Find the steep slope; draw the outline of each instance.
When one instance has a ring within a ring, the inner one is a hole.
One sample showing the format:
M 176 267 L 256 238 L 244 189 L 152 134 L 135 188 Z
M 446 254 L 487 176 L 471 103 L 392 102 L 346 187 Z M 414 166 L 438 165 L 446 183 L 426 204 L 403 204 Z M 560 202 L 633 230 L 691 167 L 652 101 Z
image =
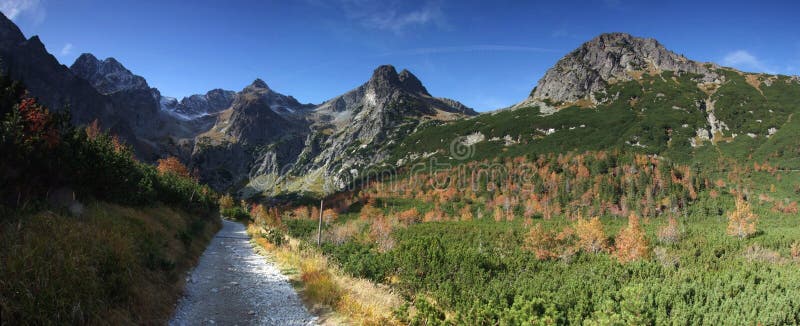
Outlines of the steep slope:
M 196 108 L 188 105 L 181 107 L 196 111 L 203 110 L 208 113 L 188 119 L 175 111 L 165 110 L 163 106 L 165 99 L 156 88 L 151 88 L 143 77 L 134 74 L 113 57 L 99 60 L 90 53 L 80 55 L 69 69 L 77 76 L 85 80 L 109 100 L 115 116 L 126 122 L 135 138 L 126 140 L 134 146 L 137 157 L 143 160 L 152 162 L 167 155 L 178 156 L 187 162 L 190 157 L 194 138 L 199 134 L 208 130 L 214 122 L 214 118 L 209 116 L 220 109 L 211 105 L 229 107 L 224 98 L 218 99 L 213 96 L 205 101 L 195 101 Z
M 298 154 L 308 128 L 308 123 L 302 115 L 313 106 L 300 104 L 293 98 L 273 91 L 262 80 L 258 79 L 235 95 L 231 107 L 219 114 L 213 127 L 197 137 L 191 161 L 199 170 L 203 179 L 211 185 L 219 189 L 237 188 L 247 181 L 256 160 L 263 157 L 265 148 L 275 148 L 272 153 L 280 152 L 281 156 L 294 157 Z
M 189 120 L 215 114 L 229 108 L 232 104 L 237 92 L 220 89 L 213 89 L 204 94 L 197 94 L 186 97 L 179 101 L 175 98 L 162 96 L 160 101 L 162 110 L 169 112 L 178 117 L 184 120 Z
M 146 81 L 143 77 L 134 74 L 115 59 L 113 58 L 108 58 L 102 61 L 99 60 L 91 54 L 85 53 L 78 57 L 69 69 L 78 76 L 88 81 L 102 94 L 110 94 L 128 90 L 145 90 L 150 89 Z
M 323 180 L 335 180 L 331 187 L 341 187 L 362 168 L 382 163 L 391 147 L 426 120 L 447 121 L 477 114 L 473 110 L 455 101 L 433 97 L 413 74 L 405 70 L 399 73 L 391 66 L 381 66 L 376 69 L 369 81 L 353 90 L 329 100 L 318 106 L 302 104 L 292 97 L 275 92 L 259 79 L 237 94 L 231 108 L 220 113 L 214 126 L 208 131 L 197 137 L 192 162 L 201 172 L 203 179 L 219 189 L 237 190 L 246 185 L 242 195 L 251 196 L 266 192 L 321 190 Z
M 769 159 L 789 167 L 798 164 L 782 157 L 791 157 L 799 144 L 792 140 L 797 129 L 791 118 L 800 111 L 800 83 L 796 77 L 746 73 L 708 63 L 697 63 L 668 51 L 655 40 L 638 38 L 625 34 L 616 33 L 602 35 L 582 45 L 556 63 L 537 84 L 530 97 L 512 109 L 484 114 L 476 118 L 425 128 L 405 139 L 393 152 L 392 161 L 402 163 L 427 155 L 438 155 L 445 159 L 462 160 L 489 159 L 499 156 L 535 155 L 552 152 L 617 149 L 663 155 L 678 161 L 706 164 L 714 162 L 721 156 L 762 160 Z M 452 148 L 464 149 L 469 155 L 453 155 Z
M 369 170 L 384 164 L 391 148 L 426 121 L 449 121 L 475 115 L 475 111 L 453 100 L 436 98 L 430 95 L 419 79 L 406 69 L 398 73 L 393 66 L 385 65 L 377 68 L 370 79 L 364 84 L 342 95 L 331 99 L 315 108 L 308 116 L 306 120 L 310 125 L 301 151 L 293 164 L 281 165 L 275 160 L 283 151 L 268 150 L 259 162 L 258 169 L 251 176 L 251 181 L 242 194 L 246 196 L 264 191 L 271 193 L 278 191 L 327 191 L 342 187 Z
M 135 136 L 131 133 L 131 128 L 123 118 L 117 115 L 110 99 L 97 92 L 87 81 L 75 75 L 66 67 L 60 64 L 46 49 L 36 35 L 27 40 L 17 26 L 4 15 L 0 13 L 0 72 L 25 84 L 29 92 L 41 102 L 53 110 L 63 110 L 68 107 L 72 115 L 73 122 L 80 123 L 86 123 L 96 119 L 101 120 L 106 128 L 113 130 L 126 140 L 135 141 Z
M 679 73 L 701 74 L 704 82 L 714 81 L 718 75 L 713 71 L 717 66 L 695 62 L 668 50 L 655 39 L 638 38 L 624 33 L 607 33 L 599 36 L 585 43 L 558 61 L 540 80 L 527 99 L 514 107 L 537 105 L 542 108 L 543 113 L 552 113 L 553 110 L 571 105 L 592 106 L 603 102 L 595 97 L 595 93 L 605 91 L 608 86 L 616 83 L 638 79 L 644 74 L 654 75 L 664 71 L 671 71 Z

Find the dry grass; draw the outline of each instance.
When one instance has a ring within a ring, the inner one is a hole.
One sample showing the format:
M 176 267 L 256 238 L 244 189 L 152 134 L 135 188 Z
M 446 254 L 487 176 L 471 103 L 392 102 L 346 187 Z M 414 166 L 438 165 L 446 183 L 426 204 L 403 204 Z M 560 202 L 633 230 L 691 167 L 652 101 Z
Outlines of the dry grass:
M 762 247 L 758 244 L 754 244 L 747 247 L 742 255 L 749 261 L 759 261 L 776 264 L 782 264 L 788 261 L 780 255 L 777 251 Z
M 0 302 L 0 324 L 163 324 L 170 318 L 174 305 L 182 290 L 184 273 L 192 266 L 218 227 L 217 223 L 165 207 L 137 209 L 102 203 L 92 203 L 82 217 L 72 217 L 50 212 L 43 212 L 29 216 L 18 216 L 0 224 Z
M 760 87 L 761 83 L 760 79 L 760 75 L 754 74 L 744 74 L 747 83 L 753 87 L 763 96 L 763 92 Z
M 296 239 L 290 239 L 284 246 L 274 246 L 262 238 L 255 236 L 253 241 L 264 249 L 263 253 L 274 259 L 283 272 L 290 278 L 304 302 L 311 312 L 320 317 L 320 323 L 332 325 L 345 324 L 374 325 L 397 325 L 401 324 L 393 315 L 394 310 L 405 302 L 400 296 L 390 291 L 388 287 L 375 284 L 367 280 L 350 277 L 334 265 L 315 248 L 309 248 Z M 250 225 L 247 230 L 250 235 L 259 234 L 257 227 Z

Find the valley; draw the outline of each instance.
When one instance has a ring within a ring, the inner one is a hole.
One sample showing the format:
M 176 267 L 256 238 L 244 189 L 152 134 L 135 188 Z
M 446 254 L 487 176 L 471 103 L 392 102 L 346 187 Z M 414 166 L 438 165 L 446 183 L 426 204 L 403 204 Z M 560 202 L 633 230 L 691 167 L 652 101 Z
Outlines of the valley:
M 701 325 L 779 325 L 800 323 L 800 173 L 800 77 L 746 71 L 711 62 L 698 62 L 669 49 L 655 39 L 617 32 L 595 34 L 557 60 L 517 103 L 481 113 L 454 99 L 436 96 L 409 70 L 381 63 L 348 91 L 314 104 L 277 91 L 259 77 L 238 91 L 217 88 L 178 99 L 163 93 L 117 60 L 83 53 L 67 68 L 36 36 L 27 37 L 6 14 L 0 16 L 0 283 L 0 324 L 93 324 L 420 325 Z M 538 47 L 477 46 L 461 52 L 449 47 L 417 49 L 414 55 L 441 55 L 485 49 L 529 53 L 550 52 Z

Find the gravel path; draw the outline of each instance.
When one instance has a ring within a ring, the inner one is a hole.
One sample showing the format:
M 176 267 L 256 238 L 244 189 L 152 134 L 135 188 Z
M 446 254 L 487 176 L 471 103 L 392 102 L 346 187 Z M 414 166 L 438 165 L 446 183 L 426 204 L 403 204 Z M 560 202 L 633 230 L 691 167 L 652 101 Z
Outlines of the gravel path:
M 213 239 L 201 257 L 198 264 L 187 279 L 184 297 L 180 299 L 169 325 L 312 325 L 316 323 L 316 318 L 310 315 L 285 277 L 276 266 L 254 251 L 244 226 L 239 223 L 223 220 L 223 227 Z

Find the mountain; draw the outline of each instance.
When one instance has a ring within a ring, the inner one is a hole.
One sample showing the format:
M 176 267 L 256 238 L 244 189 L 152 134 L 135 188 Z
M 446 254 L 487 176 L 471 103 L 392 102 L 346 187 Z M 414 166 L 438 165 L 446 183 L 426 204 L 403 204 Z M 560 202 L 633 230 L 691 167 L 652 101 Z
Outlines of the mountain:
M 195 112 L 204 111 L 203 115 L 188 117 L 164 107 L 164 103 L 169 101 L 167 97 L 163 97 L 158 89 L 150 87 L 144 78 L 131 72 L 124 65 L 114 58 L 98 59 L 92 54 L 85 53 L 78 57 L 69 69 L 74 75 L 86 81 L 107 99 L 114 114 L 127 123 L 133 138 L 125 140 L 133 146 L 137 157 L 145 161 L 153 162 L 166 156 L 177 156 L 188 162 L 190 157 L 195 137 L 209 129 L 215 118 L 205 116 L 221 109 L 211 106 L 208 100 L 204 102 L 196 101 L 191 105 L 175 106 L 174 110 L 180 109 Z M 212 97 L 210 102 L 217 106 L 222 100 Z M 101 120 L 101 126 L 105 122 Z
M 115 59 L 109 58 L 101 61 L 91 54 L 85 53 L 76 59 L 70 69 L 74 74 L 90 82 L 94 88 L 103 94 L 110 94 L 130 90 L 149 90 L 150 88 L 144 78 L 134 74 Z
M 236 92 L 222 89 L 213 89 L 204 94 L 197 94 L 186 97 L 180 101 L 171 97 L 161 97 L 161 109 L 170 113 L 182 119 L 187 120 L 193 119 L 204 116 L 215 114 L 228 108 L 232 105 Z
M 572 104 L 585 105 L 596 105 L 600 101 L 593 95 L 597 92 L 603 92 L 610 84 L 638 79 L 643 74 L 655 75 L 665 71 L 680 73 L 701 74 L 703 82 L 711 82 L 720 77 L 713 71 L 719 67 L 715 65 L 696 62 L 668 50 L 655 39 L 635 37 L 624 33 L 606 33 L 599 36 L 585 43 L 558 61 L 540 80 L 527 99 L 514 107 L 529 106 L 533 104 L 539 105 L 543 110 L 549 112 L 558 107 L 564 107 Z
M 659 155 L 678 162 L 709 164 L 721 158 L 764 160 L 788 169 L 800 167 L 794 157 L 799 154 L 800 142 L 796 136 L 800 131 L 800 124 L 794 115 L 800 112 L 800 82 L 797 77 L 743 72 L 711 63 L 700 63 L 675 54 L 653 39 L 639 38 L 621 32 L 601 35 L 583 44 L 558 61 L 539 81 L 529 97 L 511 109 L 487 113 L 468 120 L 460 120 L 419 130 L 403 140 L 392 153 L 390 161 L 399 163 L 416 162 L 421 157 L 437 155 L 443 159 L 455 161 L 492 159 L 501 156 L 533 156 L 545 153 L 596 150 L 615 150 Z M 455 145 L 472 147 L 467 157 L 451 152 Z
M 74 122 L 79 123 L 86 123 L 96 119 L 102 120 L 108 129 L 116 130 L 122 137 L 128 140 L 136 138 L 127 131 L 131 129 L 124 120 L 115 115 L 110 99 L 100 94 L 85 80 L 71 73 L 69 69 L 58 62 L 55 57 L 48 53 L 45 47 L 37 36 L 26 39 L 17 26 L 4 15 L 0 14 L 0 72 L 7 75 L 13 79 L 23 82 L 30 93 L 38 97 L 39 101 L 54 110 L 60 111 L 69 108 Z
M 406 70 L 397 73 L 393 66 L 379 66 L 366 83 L 342 95 L 333 98 L 317 106 L 300 103 L 292 97 L 275 92 L 259 79 L 238 93 L 231 108 L 221 113 L 214 127 L 208 132 L 198 137 L 192 161 L 198 164 L 205 180 L 219 188 L 237 188 L 246 184 L 243 195 L 253 195 L 264 191 L 272 192 L 279 188 L 295 190 L 321 190 L 322 180 L 333 178 L 337 183 L 331 187 L 339 187 L 361 169 L 382 162 L 391 147 L 422 123 L 430 120 L 445 121 L 476 115 L 475 111 L 455 101 L 433 97 L 413 74 Z
M 246 183 L 256 160 L 265 146 L 280 147 L 282 152 L 297 153 L 296 148 L 302 145 L 301 141 L 290 141 L 301 139 L 307 131 L 307 122 L 297 113 L 308 109 L 313 106 L 300 104 L 294 98 L 272 91 L 262 80 L 258 79 L 236 94 L 230 107 L 219 114 L 214 125 L 206 132 L 198 136 L 191 160 L 193 165 L 198 168 L 204 181 L 219 189 L 226 189 Z
M 202 180 L 222 191 L 238 191 L 243 197 L 292 191 L 328 191 L 342 187 L 379 169 L 408 165 L 432 156 L 461 161 L 552 152 L 617 149 L 663 156 L 677 161 L 702 163 L 725 155 L 769 160 L 795 168 L 800 124 L 792 115 L 800 110 L 800 82 L 797 77 L 742 72 L 710 63 L 695 62 L 671 51 L 657 41 L 621 33 L 603 34 L 581 45 L 558 61 L 540 80 L 527 98 L 510 109 L 480 114 L 456 101 L 432 96 L 420 80 L 406 69 L 399 72 L 391 65 L 378 66 L 366 83 L 317 105 L 302 103 L 293 97 L 279 93 L 258 78 L 239 92 L 217 89 L 178 100 L 164 95 L 112 57 L 101 60 L 85 53 L 68 69 L 48 53 L 36 36 L 26 39 L 14 24 L 3 16 L 0 21 L 0 67 L 4 73 L 25 83 L 32 94 L 53 109 L 69 107 L 76 123 L 86 124 L 97 118 L 104 127 L 133 145 L 137 158 L 150 162 L 169 155 L 176 156 L 198 171 Z M 472 149 L 465 155 L 453 151 L 465 146 Z

